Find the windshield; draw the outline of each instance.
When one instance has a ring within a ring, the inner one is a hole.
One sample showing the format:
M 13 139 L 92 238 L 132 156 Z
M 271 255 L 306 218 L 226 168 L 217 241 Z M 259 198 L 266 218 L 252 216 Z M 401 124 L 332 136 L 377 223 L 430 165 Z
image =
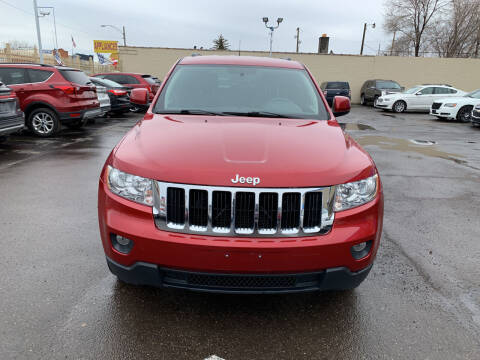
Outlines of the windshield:
M 415 93 L 422 89 L 421 87 L 415 87 L 411 88 L 405 91 L 404 93 L 411 94 Z
M 142 76 L 144 79 L 145 80 L 151 85 L 155 85 L 156 83 L 155 79 L 149 75 L 142 75 Z
M 465 95 L 466 96 L 471 98 L 475 98 L 480 99 L 480 89 L 479 89 L 477 90 L 476 90 L 472 92 Z
M 267 117 L 284 117 L 328 120 L 329 115 L 308 73 L 302 69 L 294 69 L 254 66 L 216 65 L 178 65 L 168 80 L 154 108 L 154 112 L 161 113 L 170 113 L 187 112 L 194 109 L 196 113 L 209 112 L 219 115 L 257 115 Z
M 377 81 L 377 88 L 380 89 L 401 89 L 401 86 L 397 83 L 393 81 Z

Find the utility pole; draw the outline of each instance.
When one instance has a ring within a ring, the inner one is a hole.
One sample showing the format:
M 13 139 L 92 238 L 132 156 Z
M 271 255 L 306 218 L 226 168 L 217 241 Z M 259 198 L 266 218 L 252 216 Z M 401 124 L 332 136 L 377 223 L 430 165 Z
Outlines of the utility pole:
M 365 41 L 365 37 L 367 28 L 367 24 L 368 26 L 370 24 L 365 23 L 364 24 L 364 25 L 362 41 L 360 53 L 360 55 L 363 55 L 364 45 Z M 376 26 L 376 24 L 375 23 L 371 24 L 370 25 L 371 25 L 374 30 Z
M 38 42 L 38 46 L 40 63 L 43 63 L 43 57 L 42 48 L 41 37 L 39 20 L 38 15 L 37 1 L 35 0 L 33 0 L 34 14 L 36 23 L 36 27 Z
M 283 18 L 278 18 L 277 21 L 277 26 L 269 26 L 267 25 L 269 20 L 268 17 L 263 17 L 262 20 L 264 23 L 266 27 L 266 28 L 270 30 L 270 58 L 272 55 L 273 35 L 274 30 L 278 28 L 283 20 Z
M 122 35 L 124 46 L 126 46 L 126 37 L 125 26 L 122 26 L 122 29 L 119 29 L 117 26 L 108 24 L 102 24 L 101 27 L 110 27 L 116 30 L 122 34 Z
M 124 45 L 126 48 L 126 37 L 125 30 L 125 26 L 123 26 L 123 30 L 122 32 Z
M 299 53 L 299 49 L 300 39 L 299 37 L 300 29 L 301 28 L 297 27 L 296 32 L 296 37 L 295 35 L 296 41 L 296 53 Z
M 393 35 L 392 43 L 391 47 L 390 56 L 394 55 L 393 54 L 394 46 L 395 44 L 396 30 L 394 30 Z

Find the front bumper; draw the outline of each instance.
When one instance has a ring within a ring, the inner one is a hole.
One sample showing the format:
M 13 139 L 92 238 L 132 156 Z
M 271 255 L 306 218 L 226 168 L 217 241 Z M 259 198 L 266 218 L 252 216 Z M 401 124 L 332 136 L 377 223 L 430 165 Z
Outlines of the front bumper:
M 454 108 L 449 108 L 441 107 L 438 109 L 430 109 L 430 115 L 447 119 L 456 119 L 458 109 Z
M 299 291 L 333 289 L 327 280 L 318 278 L 330 272 L 341 274 L 356 273 L 372 265 L 377 251 L 382 230 L 383 216 L 383 196 L 382 192 L 371 202 L 356 208 L 336 213 L 333 228 L 328 234 L 304 237 L 263 238 L 245 237 L 211 236 L 170 232 L 158 229 L 155 225 L 152 212 L 152 208 L 126 200 L 111 193 L 105 184 L 100 180 L 98 204 L 100 232 L 103 246 L 112 271 L 127 282 L 164 286 L 165 278 L 158 278 L 164 269 L 190 273 L 224 274 L 244 276 L 248 274 L 255 276 L 272 276 L 282 274 L 301 276 L 312 273 L 317 275 L 317 281 L 300 289 L 283 289 L 287 291 Z M 111 240 L 112 233 L 131 239 L 135 243 L 128 254 L 122 253 L 113 248 Z M 367 241 L 373 242 L 367 255 L 358 260 L 353 257 L 351 251 L 352 246 Z M 139 275 L 147 271 L 151 274 L 158 273 L 155 281 L 145 280 Z M 169 282 L 167 286 L 194 288 L 188 283 L 176 283 Z
M 322 271 L 307 273 L 267 274 L 212 273 L 185 271 L 162 267 L 152 263 L 138 262 L 130 266 L 124 266 L 106 257 L 107 264 L 111 272 L 124 282 L 131 284 L 153 286 L 163 288 L 177 288 L 203 292 L 252 294 L 259 293 L 286 293 L 333 290 L 344 290 L 356 288 L 368 275 L 372 267 L 372 264 L 357 272 L 352 272 L 345 267 L 331 268 Z
M 473 111 L 471 115 L 470 119 L 473 124 L 480 125 L 480 116 L 478 116 L 475 114 L 479 112 L 477 111 Z
M 374 103 L 374 107 L 376 108 L 388 110 L 392 110 L 394 102 L 392 101 L 390 101 L 386 102 L 382 100 L 381 103 L 379 100 L 381 99 L 376 99 L 378 100 Z

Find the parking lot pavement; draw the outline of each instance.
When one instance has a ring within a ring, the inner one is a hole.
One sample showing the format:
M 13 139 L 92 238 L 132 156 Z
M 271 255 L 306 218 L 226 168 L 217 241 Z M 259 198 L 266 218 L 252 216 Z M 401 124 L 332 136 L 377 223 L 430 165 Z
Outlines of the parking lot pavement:
M 347 132 L 372 154 L 382 177 L 385 194 L 385 213 L 383 238 L 374 268 L 365 282 L 356 291 L 287 295 L 251 296 L 214 295 L 122 285 L 108 272 L 97 228 L 96 199 L 98 175 L 111 149 L 140 116 L 131 114 L 123 118 L 102 119 L 82 130 L 62 132 L 55 139 L 38 139 L 27 135 L 15 136 L 0 146 L 0 192 L 3 196 L 0 211 L 0 274 L 0 359 L 135 359 L 203 359 L 213 355 L 226 359 L 360 359 L 383 358 L 478 359 L 480 346 L 480 236 L 479 220 L 480 131 L 467 124 L 441 122 L 422 114 L 393 114 L 355 106 L 350 115 L 339 118 Z

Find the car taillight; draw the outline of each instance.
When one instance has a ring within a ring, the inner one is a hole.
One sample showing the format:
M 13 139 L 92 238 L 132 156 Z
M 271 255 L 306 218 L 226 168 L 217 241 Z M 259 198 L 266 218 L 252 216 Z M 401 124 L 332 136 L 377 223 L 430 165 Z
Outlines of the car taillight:
M 51 87 L 57 89 L 61 90 L 67 94 L 70 95 L 74 95 L 76 92 L 76 88 L 72 86 L 55 86 L 51 85 Z
M 123 90 L 120 90 L 110 89 L 106 91 L 116 96 L 122 96 L 127 94 L 127 91 Z

